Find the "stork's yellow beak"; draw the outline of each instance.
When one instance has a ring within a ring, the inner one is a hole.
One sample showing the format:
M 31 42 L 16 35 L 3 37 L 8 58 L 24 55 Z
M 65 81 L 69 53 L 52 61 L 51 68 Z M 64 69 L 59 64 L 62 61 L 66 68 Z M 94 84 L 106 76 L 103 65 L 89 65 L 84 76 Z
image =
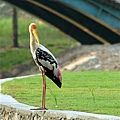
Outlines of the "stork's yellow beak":
M 32 34 L 33 32 L 34 37 L 35 37 L 39 47 L 40 47 L 40 42 L 37 31 L 35 30 L 37 29 L 33 29 Z

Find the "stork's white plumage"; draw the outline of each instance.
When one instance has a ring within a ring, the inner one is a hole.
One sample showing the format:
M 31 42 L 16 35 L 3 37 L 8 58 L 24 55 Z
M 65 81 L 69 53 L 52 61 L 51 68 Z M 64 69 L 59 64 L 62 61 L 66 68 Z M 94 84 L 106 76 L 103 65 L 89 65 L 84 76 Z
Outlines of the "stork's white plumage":
M 40 39 L 39 41 L 38 35 L 36 29 L 36 25 L 35 23 L 31 23 L 29 26 L 30 40 L 30 50 L 32 54 L 34 60 L 37 65 L 41 71 L 42 72 L 43 84 L 42 102 L 42 107 L 39 109 L 46 109 L 45 106 L 45 102 L 46 86 L 46 80 L 45 75 L 49 78 L 60 88 L 61 88 L 62 82 L 62 78 L 60 70 L 56 59 L 52 53 L 46 48 L 42 45 L 40 43 Z

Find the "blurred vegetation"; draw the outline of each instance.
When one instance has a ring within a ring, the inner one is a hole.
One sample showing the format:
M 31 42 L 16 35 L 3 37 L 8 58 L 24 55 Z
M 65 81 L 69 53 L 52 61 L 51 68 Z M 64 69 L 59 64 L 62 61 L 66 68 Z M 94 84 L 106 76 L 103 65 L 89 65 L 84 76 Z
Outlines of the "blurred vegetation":
M 32 58 L 31 54 L 29 50 L 29 33 L 28 29 L 29 25 L 31 22 L 35 22 L 37 24 L 37 28 L 38 34 L 42 44 L 47 48 L 56 56 L 61 52 L 65 50 L 66 48 L 70 46 L 74 46 L 78 43 L 73 39 L 64 34 L 57 29 L 50 25 L 38 19 L 33 16 L 28 15 L 24 15 L 24 17 L 19 15 L 18 20 L 18 40 L 19 48 L 12 48 L 12 17 L 2 17 L 0 21 L 0 28 L 1 26 L 0 33 L 0 68 L 1 72 L 3 70 L 10 71 L 13 66 L 17 64 L 23 64 L 29 62 Z

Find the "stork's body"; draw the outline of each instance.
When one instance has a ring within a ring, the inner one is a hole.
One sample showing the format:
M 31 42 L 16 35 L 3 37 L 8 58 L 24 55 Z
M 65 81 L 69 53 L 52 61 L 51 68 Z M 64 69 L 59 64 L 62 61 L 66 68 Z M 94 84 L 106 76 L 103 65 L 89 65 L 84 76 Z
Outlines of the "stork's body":
M 57 61 L 51 52 L 46 48 L 42 45 L 40 43 L 37 33 L 36 29 L 36 25 L 35 23 L 31 23 L 29 27 L 30 37 L 30 50 L 32 54 L 34 60 L 37 65 L 42 73 L 43 83 L 43 88 L 42 101 L 42 105 L 41 109 L 45 109 L 45 102 L 46 86 L 46 80 L 45 75 L 49 78 L 60 88 L 61 88 L 62 82 L 62 78 L 61 74 Z

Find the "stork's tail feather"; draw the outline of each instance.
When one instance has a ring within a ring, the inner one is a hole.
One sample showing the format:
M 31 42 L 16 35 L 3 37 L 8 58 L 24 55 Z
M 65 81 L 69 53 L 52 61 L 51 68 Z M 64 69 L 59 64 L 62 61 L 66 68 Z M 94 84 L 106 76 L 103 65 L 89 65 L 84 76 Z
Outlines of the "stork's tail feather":
M 49 78 L 60 88 L 61 88 L 62 84 L 62 80 L 58 77 L 54 76 L 52 72 L 48 71 L 50 72 L 45 72 L 45 75 Z
M 58 78 L 57 77 L 54 81 L 52 78 L 52 80 L 60 89 L 62 86 L 62 84 Z M 58 80 L 57 81 L 57 79 L 58 79 Z

